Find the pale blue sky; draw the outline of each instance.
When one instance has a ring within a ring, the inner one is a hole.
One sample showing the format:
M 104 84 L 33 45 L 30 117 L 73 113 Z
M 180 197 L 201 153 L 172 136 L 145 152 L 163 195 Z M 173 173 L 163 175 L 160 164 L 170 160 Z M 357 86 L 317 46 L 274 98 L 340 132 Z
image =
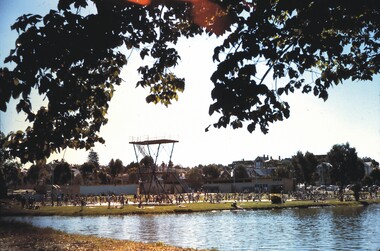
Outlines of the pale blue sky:
M 290 119 L 271 125 L 268 135 L 264 135 L 259 131 L 250 134 L 245 128 L 240 130 L 226 129 L 212 129 L 207 133 L 203 130 L 219 118 L 207 115 L 212 100 L 210 95 L 213 85 L 209 79 L 216 66 L 212 61 L 213 48 L 220 42 L 214 37 L 208 38 L 201 37 L 191 40 L 181 40 L 179 49 L 182 63 L 174 70 L 178 75 L 186 78 L 185 92 L 179 95 L 179 101 L 166 108 L 160 105 L 145 104 L 145 97 L 149 91 L 140 88 L 136 89 L 135 84 L 138 79 L 136 69 L 139 65 L 139 54 L 136 50 L 130 58 L 128 66 L 122 72 L 124 83 L 117 88 L 108 113 L 109 122 L 100 132 L 106 141 L 106 145 L 97 145 L 94 150 L 99 154 L 101 164 L 107 164 L 111 158 L 120 158 L 125 165 L 135 160 L 134 148 L 128 143 L 132 137 L 169 137 L 180 141 L 174 148 L 173 162 L 185 166 L 216 163 L 228 164 L 235 160 L 252 159 L 265 154 L 277 158 L 291 157 L 298 151 L 309 151 L 315 154 L 326 154 L 333 145 L 349 142 L 351 146 L 356 148 L 360 157 L 368 156 L 380 161 L 380 79 L 378 75 L 373 82 L 347 82 L 330 90 L 329 99 L 325 102 L 310 95 L 298 94 L 283 98 L 291 104 L 291 114 Z M 55 8 L 55 0 L 0 0 L 0 61 L 2 62 L 14 45 L 17 33 L 10 30 L 10 26 L 18 16 L 27 13 L 45 14 L 51 8 Z M 6 133 L 12 130 L 26 129 L 25 117 L 16 113 L 13 102 L 6 114 L 1 113 L 0 129 Z M 88 152 L 69 150 L 65 153 L 65 158 L 68 162 L 81 164 L 87 160 Z M 168 161 L 170 150 L 168 146 L 161 151 L 159 161 Z M 0 65 L 12 68 L 10 64 Z M 63 154 L 54 157 L 61 159 Z

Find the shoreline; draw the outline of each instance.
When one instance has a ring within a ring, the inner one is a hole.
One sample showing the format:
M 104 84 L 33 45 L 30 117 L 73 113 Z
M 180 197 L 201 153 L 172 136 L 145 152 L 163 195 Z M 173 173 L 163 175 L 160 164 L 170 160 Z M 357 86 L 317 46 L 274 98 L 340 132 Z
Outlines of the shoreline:
M 243 210 L 247 211 L 254 210 L 268 210 L 292 208 L 328 207 L 331 206 L 366 206 L 372 204 L 380 204 L 380 198 L 375 199 L 354 201 L 344 201 L 342 202 L 335 199 L 315 202 L 310 200 L 297 200 L 287 201 L 281 204 L 273 204 L 269 201 L 253 202 L 251 201 L 237 202 L 239 207 L 235 208 L 231 206 L 231 202 L 210 203 L 208 202 L 188 203 L 177 205 L 161 205 L 151 204 L 140 207 L 130 204 L 123 207 L 119 205 L 114 205 L 109 208 L 106 206 L 97 206 L 91 205 L 80 207 L 82 206 L 43 206 L 37 209 L 23 209 L 17 204 L 10 205 L 9 209 L 4 206 L 0 208 L 0 216 L 85 216 L 119 215 L 128 215 L 132 214 L 136 215 L 151 214 L 169 214 L 206 212 L 228 210 L 234 211 L 237 210 Z

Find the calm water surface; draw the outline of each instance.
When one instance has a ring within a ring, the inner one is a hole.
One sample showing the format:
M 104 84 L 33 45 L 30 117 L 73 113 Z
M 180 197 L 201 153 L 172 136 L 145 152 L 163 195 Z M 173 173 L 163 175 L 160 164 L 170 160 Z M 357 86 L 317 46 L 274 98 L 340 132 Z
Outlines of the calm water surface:
M 80 233 L 112 238 L 146 242 L 156 242 L 160 241 L 170 245 L 197 248 L 215 248 L 222 251 L 235 250 L 376 250 L 380 250 L 380 205 L 373 205 L 366 207 L 358 207 L 352 208 L 348 207 L 326 208 L 291 209 L 260 211 L 245 211 L 233 212 L 229 211 L 202 213 L 140 216 L 136 215 L 123 216 L 73 217 L 48 216 L 40 217 L 8 217 L 8 219 L 15 219 L 31 223 L 35 225 L 44 227 L 48 226 L 71 233 Z

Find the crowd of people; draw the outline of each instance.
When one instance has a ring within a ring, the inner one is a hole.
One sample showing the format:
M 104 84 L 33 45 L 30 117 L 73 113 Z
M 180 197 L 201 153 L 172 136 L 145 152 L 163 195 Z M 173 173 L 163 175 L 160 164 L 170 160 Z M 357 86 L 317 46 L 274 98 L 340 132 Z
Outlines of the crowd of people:
M 269 201 L 271 198 L 271 194 L 262 192 L 222 193 L 213 193 L 203 192 L 176 194 L 138 194 L 133 195 L 109 193 L 96 195 L 92 194 L 86 195 L 62 193 L 57 190 L 49 194 L 39 195 L 27 193 L 17 199 L 21 202 L 22 208 L 33 209 L 37 209 L 41 206 L 82 206 L 90 205 L 95 206 L 122 207 L 129 205 L 136 205 L 140 207 L 144 204 L 158 205 L 167 204 L 175 204 L 203 202 L 216 203 L 232 202 Z M 312 200 L 316 202 L 328 199 L 353 200 L 353 193 L 342 193 L 338 191 L 316 190 L 299 190 L 297 191 L 278 194 L 284 203 L 287 200 Z M 361 199 L 378 198 L 378 190 L 374 191 L 361 193 Z

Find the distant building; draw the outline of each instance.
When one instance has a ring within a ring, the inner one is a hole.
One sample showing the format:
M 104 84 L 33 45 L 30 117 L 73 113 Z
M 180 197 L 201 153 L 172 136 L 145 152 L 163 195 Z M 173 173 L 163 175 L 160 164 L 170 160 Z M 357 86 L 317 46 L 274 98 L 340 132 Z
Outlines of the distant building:
M 231 179 L 233 177 L 232 172 L 233 171 L 230 171 L 225 168 L 220 172 L 219 177 L 219 179 L 226 180 Z
M 271 178 L 258 178 L 257 179 L 253 178 L 242 180 L 235 182 L 231 179 L 229 182 L 223 181 L 206 181 L 203 186 L 203 190 L 207 192 L 222 192 L 224 193 L 239 192 L 237 193 L 246 192 L 275 193 L 286 192 L 293 191 L 294 186 L 293 182 L 295 181 L 293 179 L 285 178 Z
M 322 162 L 321 164 L 317 165 L 316 170 L 317 175 L 318 173 L 318 181 L 319 185 L 331 185 L 331 178 L 330 174 L 331 170 L 333 167 L 330 163 L 326 162 Z
M 375 166 L 374 166 L 373 162 L 364 162 L 365 177 L 366 176 L 370 175 L 370 173 L 374 170 Z
M 328 162 L 328 158 L 326 154 L 323 154 L 319 155 L 315 155 L 316 158 L 319 163 L 326 162 Z
M 207 180 L 203 186 L 203 189 L 208 192 L 262 192 L 264 193 L 269 192 L 278 193 L 282 191 L 285 192 L 292 191 L 295 186 L 293 183 L 294 179 L 284 178 L 275 178 L 273 175 L 277 167 L 282 165 L 282 161 L 280 159 L 276 160 L 272 159 L 269 155 L 255 157 L 255 160 L 246 160 L 234 161 L 229 165 L 230 173 L 227 169 L 222 171 L 219 178 L 214 180 Z M 233 171 L 237 166 L 242 166 L 246 168 L 248 174 L 248 178 L 240 179 L 236 179 L 233 175 Z

